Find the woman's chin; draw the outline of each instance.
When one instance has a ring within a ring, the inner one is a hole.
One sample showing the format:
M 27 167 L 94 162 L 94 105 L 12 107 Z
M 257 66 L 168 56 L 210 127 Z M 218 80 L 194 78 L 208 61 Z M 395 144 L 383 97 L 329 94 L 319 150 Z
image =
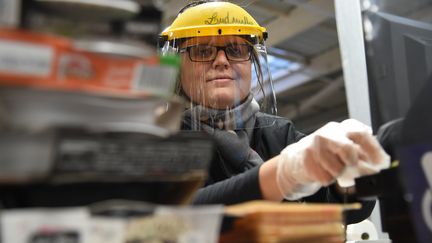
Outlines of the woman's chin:
M 216 99 L 212 99 L 213 102 L 211 102 L 210 101 L 209 106 L 216 109 L 225 109 L 234 107 L 236 104 L 240 103 L 240 100 L 237 100 L 232 97 L 219 97 Z
M 231 108 L 239 104 L 247 95 L 243 95 L 235 92 L 234 93 L 232 89 L 218 89 L 214 90 L 211 90 L 214 92 L 210 92 L 206 94 L 207 98 L 203 99 L 201 99 L 201 102 L 197 102 L 214 109 L 224 109 Z

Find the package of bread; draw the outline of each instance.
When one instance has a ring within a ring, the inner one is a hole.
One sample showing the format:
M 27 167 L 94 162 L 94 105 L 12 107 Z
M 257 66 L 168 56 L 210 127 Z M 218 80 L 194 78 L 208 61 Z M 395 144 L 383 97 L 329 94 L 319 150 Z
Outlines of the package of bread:
M 332 243 L 345 242 L 343 221 L 344 222 L 343 212 L 348 209 L 357 209 L 361 206 L 358 204 L 340 205 L 342 204 L 310 204 L 288 203 L 279 203 L 263 201 L 254 201 L 226 207 L 225 214 L 236 218 L 232 226 L 231 230 L 225 232 L 221 235 L 220 242 L 300 242 L 325 242 Z

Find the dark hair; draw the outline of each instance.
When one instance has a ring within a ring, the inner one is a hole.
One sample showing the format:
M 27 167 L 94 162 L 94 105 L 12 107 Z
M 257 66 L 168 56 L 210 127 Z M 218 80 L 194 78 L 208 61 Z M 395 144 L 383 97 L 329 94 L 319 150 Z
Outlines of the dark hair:
M 251 65 L 252 63 L 254 64 L 255 72 L 257 76 L 258 77 L 256 77 L 261 90 L 264 96 L 266 95 L 266 93 L 264 85 L 262 82 L 264 78 L 263 72 L 261 67 L 262 66 L 258 64 L 260 63 L 258 51 L 254 48 L 251 50 L 253 50 L 251 54 Z

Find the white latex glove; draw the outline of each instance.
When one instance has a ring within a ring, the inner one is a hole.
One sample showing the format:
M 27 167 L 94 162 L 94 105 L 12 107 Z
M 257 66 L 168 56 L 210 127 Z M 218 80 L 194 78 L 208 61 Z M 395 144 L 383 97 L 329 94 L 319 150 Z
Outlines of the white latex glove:
M 347 179 L 352 180 L 356 177 L 367 174 L 376 173 L 382 168 L 388 167 L 390 163 L 389 157 L 383 150 L 377 141 L 373 136 L 369 127 L 353 119 L 349 119 L 340 123 L 332 122 L 328 123 L 320 129 L 296 143 L 288 146 L 281 152 L 277 168 L 277 184 L 284 197 L 289 200 L 294 200 L 314 194 L 322 186 L 326 186 L 334 182 L 336 178 Z
M 347 132 L 346 136 L 354 142 L 354 143 L 359 144 L 364 153 L 367 157 L 360 160 L 356 165 L 352 166 L 347 166 L 342 173 L 337 179 L 338 184 L 342 187 L 347 187 L 355 185 L 354 179 L 361 176 L 367 175 L 374 174 L 380 171 L 389 167 L 391 162 L 390 157 L 382 148 L 376 139 L 372 135 L 372 129 L 364 124 L 356 120 L 352 119 L 349 119 L 342 122 L 341 124 Z

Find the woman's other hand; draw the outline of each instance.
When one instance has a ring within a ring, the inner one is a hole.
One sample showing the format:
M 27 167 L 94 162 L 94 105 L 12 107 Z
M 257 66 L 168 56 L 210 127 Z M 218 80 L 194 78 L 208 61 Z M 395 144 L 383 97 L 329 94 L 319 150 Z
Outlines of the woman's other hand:
M 296 143 L 288 146 L 282 151 L 277 160 L 276 175 L 276 182 L 282 196 L 289 200 L 295 200 L 312 194 L 319 190 L 320 186 L 326 186 L 332 183 L 338 178 L 347 186 L 352 184 L 354 178 L 367 174 L 371 174 L 389 166 L 390 162 L 389 156 L 386 154 L 372 134 L 371 129 L 367 126 L 353 119 L 349 119 L 340 123 L 334 122 L 330 122 L 315 132 Z

